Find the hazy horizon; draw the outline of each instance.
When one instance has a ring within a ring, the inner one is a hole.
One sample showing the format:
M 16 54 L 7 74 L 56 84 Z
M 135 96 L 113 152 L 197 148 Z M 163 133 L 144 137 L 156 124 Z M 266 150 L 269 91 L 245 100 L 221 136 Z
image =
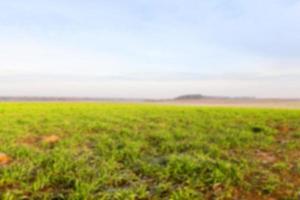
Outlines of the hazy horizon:
M 167 0 L 163 1 L 153 0 L 106 1 L 34 0 L 22 1 L 0 1 L 0 96 L 92 97 L 127 98 L 170 98 L 187 94 L 200 94 L 212 96 L 238 96 L 270 98 L 300 98 L 300 27 L 300 0 L 269 0 L 261 1 L 215 0 L 211 1 L 181 0 Z

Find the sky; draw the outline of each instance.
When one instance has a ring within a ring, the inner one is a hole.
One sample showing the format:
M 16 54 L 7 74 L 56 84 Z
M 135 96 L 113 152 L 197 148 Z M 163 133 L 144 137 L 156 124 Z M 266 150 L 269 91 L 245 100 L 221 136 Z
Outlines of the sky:
M 36 96 L 89 97 L 142 98 L 170 98 L 185 94 L 197 94 L 221 96 L 273 97 L 280 98 L 300 98 L 300 0 L 126 0 L 86 0 L 0 0 L 0 96 Z

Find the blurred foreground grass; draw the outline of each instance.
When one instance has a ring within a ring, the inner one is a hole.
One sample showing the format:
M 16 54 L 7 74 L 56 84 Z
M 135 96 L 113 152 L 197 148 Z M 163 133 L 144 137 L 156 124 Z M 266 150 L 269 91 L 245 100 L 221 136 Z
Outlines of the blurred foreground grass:
M 300 190 L 300 111 L 293 110 L 219 108 L 210 108 L 129 104 L 63 103 L 0 103 L 0 153 L 10 160 L 0 163 L 0 199 L 194 199 L 298 199 Z

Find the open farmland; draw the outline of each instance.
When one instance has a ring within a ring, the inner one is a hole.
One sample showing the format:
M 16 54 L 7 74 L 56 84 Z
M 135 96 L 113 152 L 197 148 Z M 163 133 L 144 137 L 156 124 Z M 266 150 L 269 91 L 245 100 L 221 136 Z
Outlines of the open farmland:
M 0 199 L 168 199 L 295 199 L 299 199 L 300 191 L 300 110 L 237 108 L 209 108 L 178 106 L 134 104 L 75 103 L 0 103 Z
M 198 106 L 219 107 L 234 107 L 261 108 L 275 108 L 296 109 L 300 109 L 300 100 L 298 99 L 254 99 L 248 98 L 250 99 L 242 98 L 201 98 L 199 99 L 178 99 L 166 101 L 160 101 L 159 103 L 163 104 L 176 105 L 187 105 Z

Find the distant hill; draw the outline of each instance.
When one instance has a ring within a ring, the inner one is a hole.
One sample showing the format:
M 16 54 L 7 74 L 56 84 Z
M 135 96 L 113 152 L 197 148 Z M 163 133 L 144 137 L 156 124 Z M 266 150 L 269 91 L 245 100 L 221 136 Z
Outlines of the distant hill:
M 220 96 L 208 96 L 200 94 L 188 94 L 186 95 L 182 95 L 175 98 L 173 99 L 176 100 L 192 100 L 209 99 L 245 99 L 243 100 L 247 99 L 252 100 L 257 98 L 253 97 L 236 97 Z
M 200 94 L 187 94 L 189 95 L 184 95 L 176 97 L 175 100 L 182 100 L 197 99 L 201 99 L 206 98 L 206 97 Z

